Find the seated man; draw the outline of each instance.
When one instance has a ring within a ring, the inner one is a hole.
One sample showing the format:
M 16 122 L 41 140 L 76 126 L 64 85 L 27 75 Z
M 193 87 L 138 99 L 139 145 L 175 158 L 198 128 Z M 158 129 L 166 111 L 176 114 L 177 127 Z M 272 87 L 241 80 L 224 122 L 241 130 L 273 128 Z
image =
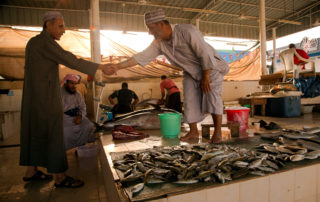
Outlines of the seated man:
M 85 144 L 89 142 L 94 142 L 93 128 L 93 124 L 86 116 L 86 105 L 80 93 L 76 91 L 76 86 L 79 81 L 79 76 L 72 74 L 68 74 L 64 79 L 64 84 L 61 90 L 62 99 L 63 105 L 63 110 L 64 114 L 63 117 L 64 133 L 64 137 L 65 149 L 68 150 Z
M 113 109 L 112 110 L 113 114 L 126 113 L 131 112 L 134 110 L 135 106 L 139 101 L 138 97 L 134 91 L 128 89 L 128 84 L 125 82 L 123 82 L 122 85 L 122 89 L 119 90 L 112 93 L 108 98 L 111 105 L 114 105 Z M 119 103 L 115 105 L 114 104 L 113 99 L 116 98 L 117 98 L 118 102 Z M 131 101 L 134 99 L 134 102 Z
M 167 91 L 167 96 L 165 104 L 166 107 L 170 109 L 173 109 L 179 112 L 182 112 L 181 101 L 179 88 L 176 85 L 173 80 L 169 79 L 166 75 L 162 75 L 161 78 L 162 82 L 160 84 L 162 98 L 161 96 L 160 104 L 164 102 L 165 92 L 165 88 Z
M 309 57 L 307 53 L 303 50 L 301 49 L 297 49 L 295 45 L 296 44 L 289 44 L 289 48 L 292 49 L 290 48 L 294 48 L 296 51 L 302 58 L 309 59 Z M 297 65 L 302 65 L 302 70 L 305 70 L 305 64 L 307 63 L 301 60 L 295 55 L 294 56 L 294 64 Z

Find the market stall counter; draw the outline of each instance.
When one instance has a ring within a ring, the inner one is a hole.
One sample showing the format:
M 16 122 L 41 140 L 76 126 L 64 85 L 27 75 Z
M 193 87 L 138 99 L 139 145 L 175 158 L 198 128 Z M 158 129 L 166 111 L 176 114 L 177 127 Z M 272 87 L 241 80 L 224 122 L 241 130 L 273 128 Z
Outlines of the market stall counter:
M 320 159 L 308 160 L 304 160 L 297 162 L 286 162 L 284 166 L 274 172 L 267 173 L 263 176 L 258 176 L 250 174 L 231 180 L 227 180 L 222 184 L 220 180 L 215 182 L 209 181 L 207 182 L 203 181 L 196 183 L 184 184 L 166 183 L 156 184 L 149 186 L 144 186 L 144 189 L 137 195 L 132 195 L 132 187 L 126 187 L 120 182 L 123 177 L 122 173 L 114 168 L 113 161 L 120 159 L 126 154 L 133 152 L 137 154 L 149 149 L 156 148 L 165 150 L 171 147 L 181 147 L 200 148 L 207 145 L 206 140 L 202 139 L 204 143 L 198 143 L 191 145 L 185 142 L 180 142 L 179 138 L 173 139 L 166 139 L 162 138 L 159 130 L 143 131 L 151 136 L 141 140 L 129 141 L 113 141 L 111 134 L 105 134 L 100 136 L 101 156 L 101 165 L 104 178 L 105 186 L 108 202 L 133 201 L 157 201 L 162 202 L 166 201 L 170 202 L 175 201 L 195 201 L 199 202 L 214 201 L 224 202 L 225 201 L 238 201 L 242 202 L 259 201 L 320 201 Z M 220 146 L 230 148 L 243 148 L 248 151 L 257 146 L 257 145 L 266 144 L 272 145 L 272 141 L 260 138 L 257 134 L 254 138 L 234 138 L 229 141 L 214 146 Z

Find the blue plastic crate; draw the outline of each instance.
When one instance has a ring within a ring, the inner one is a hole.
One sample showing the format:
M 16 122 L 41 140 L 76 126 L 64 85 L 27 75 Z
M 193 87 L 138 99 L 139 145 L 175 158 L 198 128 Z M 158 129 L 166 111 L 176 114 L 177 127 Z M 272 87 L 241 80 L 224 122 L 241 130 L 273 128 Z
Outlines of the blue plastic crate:
M 285 117 L 296 117 L 301 115 L 301 97 L 299 96 L 288 96 L 290 97 L 273 98 L 269 98 L 267 99 L 266 112 L 266 116 Z

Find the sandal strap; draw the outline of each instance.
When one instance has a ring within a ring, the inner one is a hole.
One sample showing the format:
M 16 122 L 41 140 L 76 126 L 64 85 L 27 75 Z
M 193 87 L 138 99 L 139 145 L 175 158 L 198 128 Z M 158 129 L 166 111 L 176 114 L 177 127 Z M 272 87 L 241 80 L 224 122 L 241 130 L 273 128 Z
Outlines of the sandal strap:
M 52 175 L 48 175 L 39 170 L 37 170 L 35 174 L 33 176 L 29 177 L 23 177 L 23 180 L 26 181 L 42 180 L 50 180 L 52 179 Z
M 55 183 L 55 186 L 58 187 L 65 187 L 74 188 L 78 187 L 83 186 L 84 182 L 80 180 L 74 179 L 73 177 L 67 176 L 58 184 Z M 79 183 L 78 185 L 75 183 Z
M 33 176 L 38 176 L 40 179 L 43 175 L 45 178 L 46 174 L 39 170 L 37 170 L 36 174 Z

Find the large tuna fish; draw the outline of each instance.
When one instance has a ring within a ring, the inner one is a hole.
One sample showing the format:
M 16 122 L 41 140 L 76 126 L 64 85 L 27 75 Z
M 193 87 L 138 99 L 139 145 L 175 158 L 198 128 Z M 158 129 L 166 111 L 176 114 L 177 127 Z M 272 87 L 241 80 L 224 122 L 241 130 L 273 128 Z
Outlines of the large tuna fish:
M 112 120 L 104 122 L 103 128 L 107 129 L 111 129 L 116 125 L 129 125 L 135 128 L 136 129 L 160 129 L 160 121 L 158 117 L 158 114 L 165 113 L 179 113 L 176 111 L 171 109 L 163 108 L 159 108 L 153 109 L 155 108 L 151 108 L 147 109 L 143 109 L 132 112 L 118 116 Z

